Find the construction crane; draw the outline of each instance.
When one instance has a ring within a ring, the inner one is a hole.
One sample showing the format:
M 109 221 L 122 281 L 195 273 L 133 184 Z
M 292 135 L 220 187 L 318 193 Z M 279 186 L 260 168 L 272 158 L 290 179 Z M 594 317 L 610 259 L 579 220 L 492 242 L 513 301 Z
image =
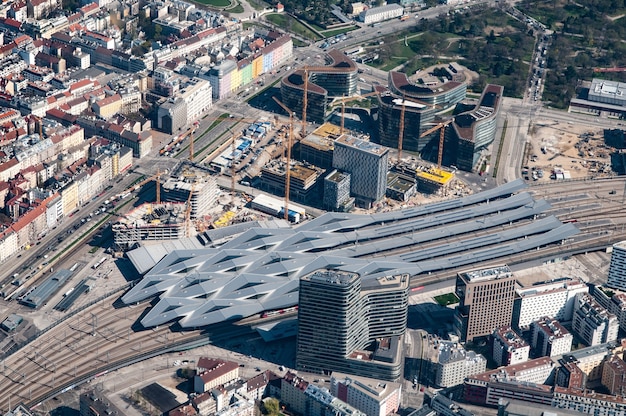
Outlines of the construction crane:
M 306 66 L 302 67 L 301 71 L 303 72 L 303 96 L 302 115 L 301 119 L 302 123 L 301 137 L 305 137 L 306 135 L 307 108 L 308 102 L 308 78 L 309 72 L 314 71 L 319 71 L 325 73 L 340 73 L 346 70 L 342 67 L 324 66 L 317 66 Z
M 163 147 L 160 151 L 160 155 L 162 155 L 171 150 L 179 143 L 183 141 L 188 135 L 192 134 L 196 127 L 196 126 L 195 122 L 186 132 L 180 135 L 175 137 L 171 142 Z
M 230 164 L 231 174 L 231 201 L 234 206 L 235 192 L 235 164 L 236 140 L 243 135 L 240 131 L 238 134 L 233 133 L 229 126 L 226 131 L 229 131 L 232 137 L 231 142 L 231 155 L 232 159 Z
M 189 145 L 190 150 L 189 161 L 193 163 L 194 155 L 194 133 L 196 129 L 197 129 L 199 125 L 199 121 L 195 121 L 192 128 L 190 132 L 190 147 Z
M 364 99 L 368 97 L 380 95 L 378 91 L 375 91 L 361 95 L 358 95 L 349 97 L 345 97 L 338 99 L 341 103 L 342 107 L 341 115 L 340 134 L 344 134 L 345 118 L 345 103 L 351 101 Z
M 273 97 L 277 104 L 283 108 L 289 115 L 289 131 L 287 141 L 286 173 L 285 178 L 285 198 L 284 215 L 284 219 L 288 221 L 288 207 L 289 203 L 290 181 L 290 171 L 291 151 L 293 132 L 293 112 L 283 103 L 275 97 Z
M 420 135 L 420 139 L 440 129 L 440 137 L 438 149 L 438 153 L 437 164 L 438 168 L 441 168 L 443 155 L 443 150 L 445 134 L 445 127 L 454 121 L 454 119 L 449 119 L 449 120 L 442 122 L 431 128 L 427 130 Z
M 160 169 L 157 169 L 156 180 L 156 203 L 158 206 L 161 202 L 160 195 L 160 178 L 161 172 L 160 174 Z
M 157 171 L 157 173 L 128 188 L 117 195 L 117 197 L 135 191 L 139 190 L 142 186 L 154 180 L 157 180 L 157 185 L 161 184 L 160 183 L 160 177 L 162 173 L 168 174 L 167 169 L 163 172 Z M 160 201 L 160 186 L 157 186 L 158 191 L 157 192 L 157 197 Z
M 398 163 L 400 163 L 402 158 L 402 150 L 404 131 L 405 118 L 406 104 L 406 97 L 403 93 L 401 111 L 399 123 L 398 149 Z
M 301 136 L 302 138 L 306 137 L 306 124 L 308 97 L 308 67 L 305 66 L 303 69 L 304 71 L 304 85 L 303 100 L 302 121 Z
M 190 227 L 191 225 L 191 210 L 192 208 L 191 201 L 195 188 L 196 183 L 195 180 L 192 184 L 189 195 L 186 202 L 185 221 L 186 233 L 186 237 L 190 237 L 191 235 Z

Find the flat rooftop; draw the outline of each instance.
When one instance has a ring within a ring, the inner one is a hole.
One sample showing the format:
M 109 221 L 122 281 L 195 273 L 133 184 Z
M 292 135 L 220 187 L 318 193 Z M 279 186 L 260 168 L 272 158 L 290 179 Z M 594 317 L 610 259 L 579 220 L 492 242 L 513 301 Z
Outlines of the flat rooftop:
M 508 266 L 505 265 L 496 267 L 483 269 L 461 273 L 459 274 L 467 280 L 473 283 L 483 281 L 493 280 L 511 277 L 513 274 L 511 270 Z
M 416 174 L 418 179 L 434 183 L 440 186 L 445 186 L 455 177 L 454 173 L 441 169 L 433 168 L 428 171 L 421 171 Z
M 340 143 L 350 147 L 356 148 L 365 152 L 377 155 L 381 155 L 385 154 L 389 150 L 386 147 L 367 141 L 360 139 L 350 135 L 344 134 L 337 139 L 335 143 Z

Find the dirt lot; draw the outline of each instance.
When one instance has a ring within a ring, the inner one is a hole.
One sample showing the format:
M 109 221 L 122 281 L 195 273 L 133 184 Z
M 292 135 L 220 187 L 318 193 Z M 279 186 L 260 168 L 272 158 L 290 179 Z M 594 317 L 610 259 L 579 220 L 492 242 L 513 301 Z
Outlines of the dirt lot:
M 591 129 L 587 127 L 571 124 L 539 119 L 532 125 L 529 136 L 530 146 L 525 165 L 530 168 L 527 176 L 532 180 L 532 168 L 543 170 L 544 174 L 538 181 L 550 181 L 554 168 L 559 168 L 568 173 L 572 179 L 588 177 L 608 176 L 612 174 L 610 167 L 610 153 L 614 149 L 604 144 L 602 128 Z

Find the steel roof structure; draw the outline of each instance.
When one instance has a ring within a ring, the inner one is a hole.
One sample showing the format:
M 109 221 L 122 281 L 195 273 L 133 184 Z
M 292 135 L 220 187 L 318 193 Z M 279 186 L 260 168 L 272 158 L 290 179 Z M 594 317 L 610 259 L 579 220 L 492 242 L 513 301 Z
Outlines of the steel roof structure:
M 165 245 L 148 246 L 130 253 L 129 257 L 139 270 L 154 265 L 144 278 L 122 297 L 123 302 L 130 304 L 159 296 L 158 301 L 140 321 L 146 328 L 177 321 L 184 328 L 195 328 L 254 315 L 267 310 L 282 309 L 298 304 L 299 278 L 318 269 L 333 269 L 359 273 L 367 286 L 375 284 L 377 278 L 404 273 L 415 276 L 496 259 L 564 241 L 580 231 L 572 224 L 564 224 L 554 217 L 539 218 L 550 206 L 545 200 L 535 200 L 526 192 L 517 193 L 525 188 L 523 181 L 517 180 L 497 188 L 460 198 L 390 212 L 365 215 L 327 213 L 296 228 L 276 227 L 260 227 L 248 228 L 222 245 L 188 246 L 169 251 Z

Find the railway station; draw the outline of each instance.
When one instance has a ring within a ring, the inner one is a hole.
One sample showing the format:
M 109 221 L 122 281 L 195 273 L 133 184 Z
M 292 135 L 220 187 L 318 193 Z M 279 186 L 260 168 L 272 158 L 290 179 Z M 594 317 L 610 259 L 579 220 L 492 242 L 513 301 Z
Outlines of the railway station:
M 144 278 L 121 298 L 128 305 L 156 297 L 160 298 L 141 320 L 142 326 L 153 327 L 177 321 L 182 328 L 195 328 L 298 305 L 299 278 L 321 268 L 358 273 L 363 280 L 376 279 L 386 275 L 408 273 L 415 284 L 432 273 L 460 268 L 482 262 L 496 261 L 531 250 L 562 243 L 580 232 L 573 223 L 564 224 L 553 216 L 544 214 L 551 208 L 549 203 L 523 191 L 526 186 L 521 179 L 499 187 L 461 198 L 407 208 L 402 210 L 368 215 L 328 213 L 294 228 L 284 227 L 248 227 L 239 233 L 229 232 L 226 240 L 207 238 L 204 245 L 197 239 L 188 239 L 186 248 L 167 250 L 157 244 L 139 248 L 128 253 L 129 258 L 140 273 L 148 271 Z

